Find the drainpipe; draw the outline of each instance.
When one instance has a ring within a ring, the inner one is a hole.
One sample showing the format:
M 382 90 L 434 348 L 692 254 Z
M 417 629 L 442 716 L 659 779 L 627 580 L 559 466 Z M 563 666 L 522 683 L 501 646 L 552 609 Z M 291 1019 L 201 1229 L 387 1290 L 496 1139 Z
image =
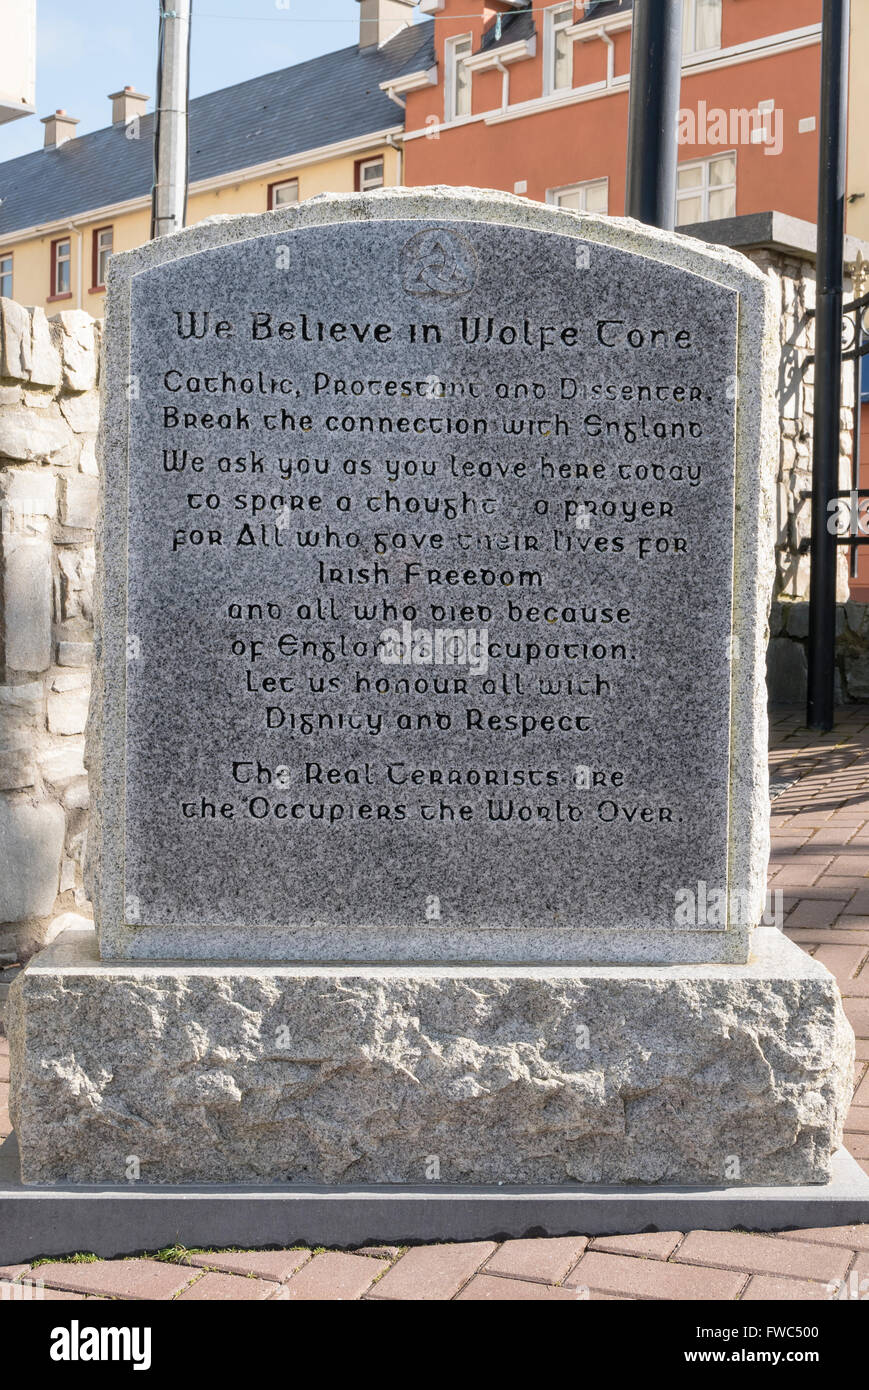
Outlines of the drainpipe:
M 502 97 L 501 106 L 502 112 L 506 110 L 509 104 L 509 72 L 507 67 L 501 59 L 496 59 L 495 65 L 502 75 Z
M 398 179 L 397 186 L 402 187 L 404 182 L 403 175 L 403 145 L 398 142 L 395 136 L 387 136 L 386 143 L 396 152 L 398 164 Z
M 79 223 L 71 220 L 67 225 L 67 230 L 77 238 L 76 286 L 76 308 L 83 309 L 83 283 L 82 279 L 83 267 L 83 232 Z
M 615 43 L 606 25 L 601 25 L 584 36 L 582 42 L 590 42 L 595 39 L 601 40 L 607 46 L 607 64 L 606 87 L 612 87 L 615 77 Z
M 613 83 L 615 72 L 615 46 L 614 41 L 608 31 L 602 27 L 599 32 L 599 37 L 607 47 L 607 72 L 606 83 L 607 87 L 611 87 Z

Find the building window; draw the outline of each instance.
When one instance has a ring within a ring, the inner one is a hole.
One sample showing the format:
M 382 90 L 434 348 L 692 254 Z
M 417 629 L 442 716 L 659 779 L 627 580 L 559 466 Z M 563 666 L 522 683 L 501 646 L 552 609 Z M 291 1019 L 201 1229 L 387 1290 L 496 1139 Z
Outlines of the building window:
M 12 254 L 0 255 L 0 297 L 8 298 L 12 298 L 13 292 L 13 258 Z
M 547 202 L 559 207 L 572 210 L 603 214 L 608 213 L 608 178 L 604 178 L 548 190 Z
M 71 251 L 69 238 L 62 238 L 51 243 L 51 298 L 65 297 L 71 295 Z
M 382 155 L 375 158 L 356 161 L 354 169 L 354 183 L 355 191 L 362 193 L 384 187 L 384 159 Z
M 544 39 L 545 65 L 544 94 L 548 95 L 560 90 L 572 88 L 573 79 L 573 41 L 567 32 L 573 21 L 573 2 L 548 8 L 544 12 Z
M 92 290 L 105 289 L 107 267 L 113 248 L 113 228 L 111 226 L 93 230 L 92 268 Z
M 445 46 L 445 118 L 447 122 L 471 115 L 471 73 L 464 60 L 472 53 L 472 40 L 470 34 L 453 37 L 447 40 Z
M 734 216 L 736 211 L 736 153 L 729 153 L 708 159 L 683 163 L 678 166 L 676 222 L 679 226 Z
M 721 42 L 722 0 L 684 0 L 683 13 L 683 56 L 692 56 L 720 49 Z
M 268 185 L 268 210 L 273 210 L 280 207 L 294 205 L 299 202 L 299 186 L 298 179 L 290 179 Z

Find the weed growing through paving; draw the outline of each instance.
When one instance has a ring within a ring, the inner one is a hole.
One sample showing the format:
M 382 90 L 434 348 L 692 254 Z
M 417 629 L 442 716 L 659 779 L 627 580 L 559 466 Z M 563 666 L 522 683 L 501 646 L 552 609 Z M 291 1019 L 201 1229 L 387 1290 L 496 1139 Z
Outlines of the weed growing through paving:
M 92 1252 L 79 1252 L 64 1256 L 54 1256 L 40 1257 L 30 1261 L 31 1269 L 36 1268 L 42 1265 L 55 1263 L 66 1264 L 81 1264 L 98 1262 L 101 1257 Z
M 127 1257 L 131 1258 L 148 1258 L 156 1261 L 174 1264 L 184 1264 L 189 1256 L 237 1254 L 256 1254 L 267 1253 L 267 1249 L 285 1249 L 289 1252 L 300 1252 L 308 1249 L 299 1245 L 290 1247 L 276 1246 L 258 1248 L 254 1250 L 242 1247 L 187 1247 L 179 1244 L 163 1248 L 155 1252 L 143 1252 L 141 1256 Z

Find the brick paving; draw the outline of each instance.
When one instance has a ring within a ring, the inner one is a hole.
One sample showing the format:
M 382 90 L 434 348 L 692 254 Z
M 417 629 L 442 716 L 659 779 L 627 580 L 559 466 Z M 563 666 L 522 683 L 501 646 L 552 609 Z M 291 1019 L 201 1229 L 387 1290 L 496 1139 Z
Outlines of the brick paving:
M 832 1283 L 844 1280 L 847 1289 L 869 1277 L 869 1225 L 760 1234 L 698 1231 L 470 1243 L 410 1248 L 379 1246 L 357 1251 L 170 1252 L 159 1257 L 28 1264 L 0 1268 L 0 1302 L 35 1294 L 56 1300 L 121 1299 L 173 1301 L 263 1300 L 468 1301 L 664 1300 L 775 1301 L 830 1300 Z M 846 1146 L 869 1173 L 869 704 L 840 712 L 836 730 L 824 737 L 808 733 L 796 712 L 778 711 L 771 720 L 770 773 L 781 790 L 772 803 L 770 889 L 782 893 L 786 933 L 835 974 L 857 1039 L 856 1090 L 846 1129 Z M 8 1046 L 0 1036 L 0 1139 L 11 1131 L 7 1107 Z

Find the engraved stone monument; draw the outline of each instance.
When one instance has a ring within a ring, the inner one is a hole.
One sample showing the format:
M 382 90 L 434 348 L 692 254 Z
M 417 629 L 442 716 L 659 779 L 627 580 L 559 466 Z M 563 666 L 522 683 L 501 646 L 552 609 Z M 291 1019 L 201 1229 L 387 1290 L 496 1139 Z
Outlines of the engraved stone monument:
M 132 1154 L 142 1183 L 424 1183 L 432 1172 L 452 1184 L 824 1184 L 847 1104 L 853 1043 L 832 976 L 776 931 L 765 895 L 768 825 L 764 659 L 773 556 L 771 487 L 775 444 L 775 319 L 764 276 L 738 254 L 650 229 L 476 191 L 415 190 L 326 198 L 261 216 L 216 220 L 111 259 L 105 339 L 98 669 L 88 734 L 95 812 L 88 851 L 97 933 L 65 934 L 19 978 L 12 1003 L 13 1104 L 25 1182 L 121 1183 Z

